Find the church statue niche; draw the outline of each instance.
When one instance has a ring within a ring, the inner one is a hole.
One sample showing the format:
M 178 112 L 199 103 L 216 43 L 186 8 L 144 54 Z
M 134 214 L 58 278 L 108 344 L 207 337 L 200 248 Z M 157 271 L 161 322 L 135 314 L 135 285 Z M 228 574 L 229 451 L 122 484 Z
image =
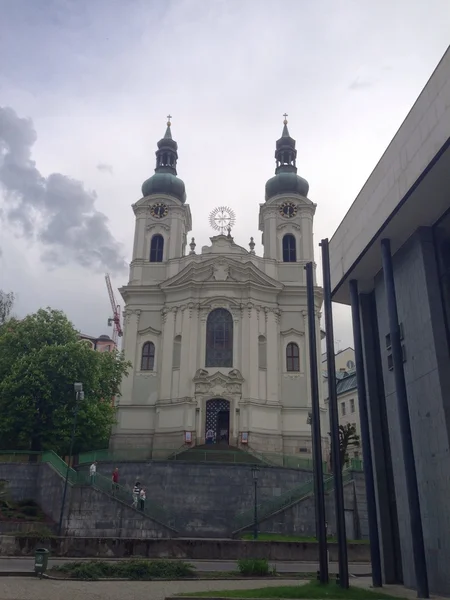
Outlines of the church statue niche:
M 227 367 L 231 368 L 233 365 L 233 321 L 232 316 L 227 309 L 219 308 L 212 311 L 208 316 L 207 322 L 206 343 L 206 367 Z

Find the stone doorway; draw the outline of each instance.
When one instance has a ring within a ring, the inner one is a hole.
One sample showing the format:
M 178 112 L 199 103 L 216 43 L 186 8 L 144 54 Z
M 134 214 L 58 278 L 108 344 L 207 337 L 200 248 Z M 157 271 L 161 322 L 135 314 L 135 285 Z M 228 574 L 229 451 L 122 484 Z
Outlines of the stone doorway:
M 206 444 L 219 444 L 228 445 L 230 437 L 230 401 L 223 399 L 211 399 L 206 402 L 205 438 Z

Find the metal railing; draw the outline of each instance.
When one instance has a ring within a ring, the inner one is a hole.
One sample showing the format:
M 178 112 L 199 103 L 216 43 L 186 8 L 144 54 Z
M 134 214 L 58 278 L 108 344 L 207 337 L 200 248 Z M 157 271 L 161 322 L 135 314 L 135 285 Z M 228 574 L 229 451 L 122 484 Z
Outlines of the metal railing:
M 78 472 L 77 485 L 85 485 L 90 486 L 130 506 L 133 506 L 133 498 L 132 489 L 113 482 L 111 478 L 106 477 L 97 473 L 92 477 L 86 469 Z M 175 517 L 158 504 L 147 498 L 142 509 L 139 500 L 135 508 L 146 516 L 175 531 L 176 531 L 176 524 Z
M 279 496 L 258 504 L 257 514 L 258 522 L 265 520 L 274 514 L 295 504 L 314 494 L 314 479 L 311 480 L 286 492 Z M 237 513 L 232 526 L 234 535 L 246 529 L 254 524 L 254 507 Z M 324 492 L 331 492 L 334 488 L 334 476 L 324 476 Z M 344 485 L 352 480 L 352 474 L 348 471 L 344 471 L 342 475 Z
M 261 463 L 271 466 L 277 466 L 309 471 L 313 471 L 313 460 L 295 455 L 289 455 L 278 453 L 267 453 L 245 448 L 237 450 L 218 449 L 213 446 L 209 448 L 200 448 L 183 446 L 175 449 L 161 448 L 146 449 L 141 448 L 117 450 L 112 451 L 108 449 L 86 452 L 79 455 L 78 461 L 80 465 L 89 464 L 95 461 L 105 462 L 166 461 L 201 462 L 210 462 L 240 464 L 250 464 Z M 323 472 L 327 474 L 328 468 L 327 463 L 323 462 Z
M 0 451 L 0 462 L 14 463 L 21 462 L 25 463 L 34 462 L 47 463 L 64 479 L 68 475 L 68 482 L 70 486 L 80 485 L 91 486 L 96 489 L 118 499 L 126 504 L 131 506 L 133 501 L 132 490 L 119 484 L 113 484 L 112 479 L 104 476 L 97 473 L 94 478 L 91 478 L 87 470 L 76 471 L 72 468 L 68 466 L 66 462 L 53 451 L 36 452 L 22 451 Z M 144 509 L 139 511 L 146 516 L 175 531 L 175 518 L 163 508 L 149 499 L 146 499 L 144 503 Z M 138 502 L 138 509 L 141 507 Z
M 65 478 L 67 474 L 67 468 L 68 470 L 68 482 L 71 486 L 77 484 L 78 480 L 78 474 L 73 468 L 69 467 L 69 470 L 67 463 L 53 451 L 44 451 L 41 456 L 41 461 L 50 464 L 58 473 L 61 477 Z

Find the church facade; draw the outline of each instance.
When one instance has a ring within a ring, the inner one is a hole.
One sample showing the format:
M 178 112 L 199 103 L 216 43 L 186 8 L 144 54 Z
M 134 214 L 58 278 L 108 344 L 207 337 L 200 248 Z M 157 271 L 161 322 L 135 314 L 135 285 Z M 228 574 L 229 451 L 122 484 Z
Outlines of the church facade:
M 142 185 L 142 199 L 133 205 L 136 223 L 129 283 L 120 290 L 124 300 L 124 353 L 133 366 L 122 384 L 117 421 L 111 440 L 112 449 L 140 448 L 148 451 L 166 449 L 168 454 L 184 445 L 227 444 L 262 452 L 274 452 L 308 457 L 311 453 L 311 389 L 309 371 L 305 264 L 313 259 L 313 219 L 316 206 L 308 197 L 309 183 L 297 174 L 295 140 L 290 136 L 285 119 L 282 135 L 276 144 L 276 172 L 266 185 L 265 201 L 259 207 L 259 228 L 262 232 L 263 256 L 256 256 L 252 237 L 247 250 L 234 240 L 230 230 L 210 238 L 210 243 L 197 252 L 194 240 L 188 245 L 188 234 L 192 228 L 191 212 L 186 200 L 185 185 L 177 176 L 178 147 L 172 137 L 170 120 L 164 137 L 158 143 L 155 174 Z M 317 355 L 320 366 L 320 307 L 322 303 L 322 289 L 315 287 Z M 326 413 L 321 392 L 321 413 Z M 324 419 L 321 432 L 328 430 Z

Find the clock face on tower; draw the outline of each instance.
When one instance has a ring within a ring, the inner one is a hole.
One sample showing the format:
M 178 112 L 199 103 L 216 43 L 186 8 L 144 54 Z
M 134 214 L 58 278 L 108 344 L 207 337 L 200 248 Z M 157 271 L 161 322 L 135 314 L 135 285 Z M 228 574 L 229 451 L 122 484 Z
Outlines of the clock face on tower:
M 285 217 L 286 218 L 290 218 L 294 217 L 297 213 L 297 205 L 292 202 L 284 202 L 280 207 L 279 211 L 281 216 Z
M 156 203 L 151 207 L 150 212 L 152 216 L 152 217 L 160 219 L 166 217 L 168 213 L 168 207 L 163 203 Z

